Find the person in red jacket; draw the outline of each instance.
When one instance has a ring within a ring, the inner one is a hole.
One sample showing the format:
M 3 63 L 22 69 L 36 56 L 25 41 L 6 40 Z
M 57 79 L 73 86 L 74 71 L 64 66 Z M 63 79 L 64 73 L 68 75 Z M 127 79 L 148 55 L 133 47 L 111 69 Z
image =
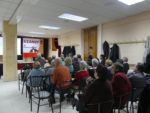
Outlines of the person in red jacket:
M 121 104 L 120 101 L 120 96 L 125 95 L 130 93 L 132 88 L 130 81 L 127 76 L 123 71 L 123 65 L 120 63 L 114 63 L 112 66 L 112 72 L 114 76 L 112 82 L 112 86 L 114 99 L 115 103 L 114 104 L 115 106 L 119 106 L 120 103 L 122 107 L 123 106 L 124 106 L 128 100 L 128 96 L 123 96 L 122 100 L 121 98 Z
M 75 80 L 75 85 L 78 86 L 80 85 L 79 80 L 89 77 L 89 72 L 87 70 L 87 63 L 85 61 L 81 61 L 80 64 L 80 71 L 76 73 L 75 78 L 74 82 Z

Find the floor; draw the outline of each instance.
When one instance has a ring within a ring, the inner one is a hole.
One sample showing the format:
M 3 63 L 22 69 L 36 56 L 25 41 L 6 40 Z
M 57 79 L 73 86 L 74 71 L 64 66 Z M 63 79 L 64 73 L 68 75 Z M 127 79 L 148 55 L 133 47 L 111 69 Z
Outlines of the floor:
M 36 113 L 37 111 L 37 105 L 33 103 L 33 110 L 34 111 L 30 112 L 30 105 L 27 98 L 26 97 L 24 92 L 23 96 L 20 91 L 18 89 L 18 83 L 17 81 L 7 82 L 3 82 L 1 79 L 0 82 L 0 113 Z M 78 113 L 74 108 L 74 111 L 71 105 L 66 103 L 67 102 L 63 102 L 62 105 L 62 113 Z M 40 109 L 39 113 L 51 113 L 51 108 L 48 106 L 41 106 Z M 59 113 L 59 103 L 57 98 L 56 100 L 56 104 L 52 105 L 54 106 L 54 113 Z M 123 113 L 125 112 L 120 112 Z

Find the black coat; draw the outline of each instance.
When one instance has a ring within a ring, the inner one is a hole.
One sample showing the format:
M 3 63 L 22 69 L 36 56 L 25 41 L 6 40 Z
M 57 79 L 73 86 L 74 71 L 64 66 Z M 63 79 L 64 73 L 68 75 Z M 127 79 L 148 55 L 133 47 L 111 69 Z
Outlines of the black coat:
M 117 59 L 119 59 L 119 46 L 116 44 L 115 43 L 111 49 L 110 55 L 110 59 L 114 62 L 116 62 Z
M 106 40 L 103 45 L 103 48 L 104 54 L 106 58 L 107 59 L 108 59 L 110 50 L 109 45 L 109 44 Z

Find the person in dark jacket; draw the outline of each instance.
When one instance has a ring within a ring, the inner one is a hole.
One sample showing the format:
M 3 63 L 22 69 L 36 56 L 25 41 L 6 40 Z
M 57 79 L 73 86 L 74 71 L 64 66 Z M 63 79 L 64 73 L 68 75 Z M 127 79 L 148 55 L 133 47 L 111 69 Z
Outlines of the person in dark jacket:
M 143 72 L 144 70 L 144 65 L 141 63 L 139 63 L 135 66 L 134 73 L 130 74 L 129 77 L 130 81 L 132 85 L 132 87 L 134 90 L 132 92 L 133 96 L 132 94 L 132 100 L 134 100 L 140 97 L 141 94 L 144 89 L 144 88 L 146 85 L 146 79 Z
M 146 79 L 146 85 L 143 91 L 139 100 L 138 107 L 138 112 L 136 113 L 150 113 L 150 79 L 149 75 Z
M 101 54 L 103 55 L 100 55 L 100 63 L 104 65 L 105 67 L 105 62 L 106 58 L 105 60 L 105 55 Z
M 106 59 L 108 59 L 110 50 L 109 45 L 109 44 L 106 40 L 103 45 L 104 57 L 105 55 Z
M 92 57 L 93 59 L 92 55 L 88 55 L 88 59 L 87 64 L 90 66 L 92 66 Z
M 116 64 L 115 62 L 112 66 L 112 73 L 114 76 L 112 80 L 112 84 L 113 92 L 114 99 L 115 103 L 114 101 L 114 106 L 118 107 L 120 104 L 120 100 L 119 96 L 120 96 L 130 93 L 132 88 L 130 81 L 127 76 L 128 75 L 124 74 L 123 69 L 123 65 L 118 62 Z M 128 97 L 123 97 L 122 99 L 121 106 L 124 106 L 128 100 Z
M 128 58 L 127 57 L 123 57 L 123 62 L 124 70 L 125 74 L 127 74 L 129 69 Z
M 106 76 L 107 72 L 107 68 L 105 67 L 101 64 L 100 63 L 97 67 L 95 76 L 96 80 L 90 85 L 85 94 L 79 95 L 77 96 L 79 96 L 79 100 L 83 102 L 85 102 L 86 105 L 91 104 L 102 103 L 109 100 L 112 100 L 113 98 L 111 86 L 111 84 L 107 81 Z M 110 113 L 110 112 L 112 108 L 112 103 L 108 104 L 104 104 L 103 106 L 101 106 L 100 112 L 103 113 Z M 91 113 L 98 113 L 98 107 L 96 106 L 87 106 L 88 111 L 86 112 Z
M 106 60 L 105 64 L 105 68 L 106 66 L 108 71 L 107 72 L 107 80 L 111 81 L 113 77 L 113 75 L 111 71 L 112 67 L 112 61 L 108 59 L 109 60 Z

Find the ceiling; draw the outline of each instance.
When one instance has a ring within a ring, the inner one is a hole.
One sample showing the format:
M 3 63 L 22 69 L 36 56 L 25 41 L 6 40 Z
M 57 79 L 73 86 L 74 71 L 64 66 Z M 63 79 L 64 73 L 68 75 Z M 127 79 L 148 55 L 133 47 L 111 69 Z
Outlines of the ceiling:
M 42 32 L 46 34 L 44 35 L 37 35 L 40 37 L 49 37 L 54 36 L 68 32 L 75 30 L 89 27 L 104 23 L 118 19 L 130 16 L 150 10 L 150 0 L 146 0 L 146 1 L 135 5 L 129 6 L 126 5 L 121 3 L 116 0 L 0 0 L 0 32 L 2 29 L 2 21 L 5 20 L 9 20 L 11 24 L 12 23 L 18 23 L 18 35 L 33 36 L 37 36 L 28 33 L 32 31 L 37 32 Z M 61 19 L 58 18 L 59 14 L 60 15 L 64 13 L 69 13 L 89 18 L 89 20 L 82 22 L 78 22 L 68 21 Z M 61 27 L 61 29 L 59 30 L 46 30 L 38 28 L 39 25 L 47 25 Z

